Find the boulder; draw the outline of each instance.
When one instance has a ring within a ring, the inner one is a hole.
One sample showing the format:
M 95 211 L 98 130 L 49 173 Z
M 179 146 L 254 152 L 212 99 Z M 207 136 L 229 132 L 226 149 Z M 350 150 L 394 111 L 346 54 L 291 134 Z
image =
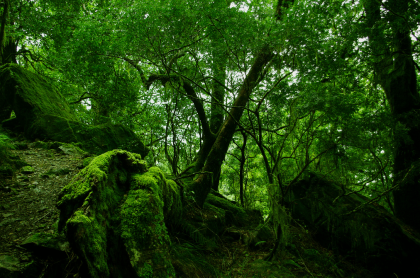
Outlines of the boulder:
M 121 125 L 107 124 L 96 126 L 87 125 L 79 121 L 67 102 L 63 96 L 48 82 L 44 78 L 21 67 L 15 64 L 5 64 L 0 69 L 0 121 L 3 127 L 16 132 L 23 132 L 28 139 L 35 140 L 35 139 L 71 143 L 80 143 L 81 148 L 91 153 L 99 154 L 114 149 L 126 149 L 132 152 L 138 153 L 143 156 L 147 155 L 148 150 L 135 133 L 131 130 Z M 13 110 L 16 116 L 15 118 L 9 118 Z
M 292 213 L 293 218 L 301 220 L 311 232 L 316 240 L 326 247 L 332 249 L 337 253 L 361 264 L 374 273 L 375 277 L 396 277 L 394 273 L 400 277 L 409 277 L 413 273 L 420 273 L 420 235 L 391 214 L 381 206 L 376 203 L 368 204 L 369 199 L 356 192 L 352 194 L 342 186 L 323 177 L 319 174 L 310 172 L 306 174 L 305 178 L 292 185 L 290 193 L 286 198 L 286 203 Z

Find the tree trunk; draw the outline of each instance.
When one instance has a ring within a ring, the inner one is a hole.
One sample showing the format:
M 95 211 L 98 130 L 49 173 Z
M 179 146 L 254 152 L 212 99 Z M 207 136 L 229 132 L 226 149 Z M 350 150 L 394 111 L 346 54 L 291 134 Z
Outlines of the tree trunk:
M 406 130 L 406 134 L 395 128 L 394 133 L 395 150 L 394 157 L 394 183 L 400 185 L 393 193 L 396 216 L 416 229 L 420 231 L 420 219 L 417 215 L 420 211 L 420 190 L 418 182 L 420 178 L 420 173 L 410 180 L 402 182 L 405 175 L 415 161 L 420 160 L 420 119 L 418 115 L 420 107 L 420 98 L 417 88 L 417 80 L 411 48 L 410 30 L 404 19 L 397 15 L 404 14 L 408 9 L 408 3 L 404 1 L 388 0 L 387 7 L 392 15 L 386 22 L 392 31 L 393 37 L 392 42 L 387 42 L 383 30 L 379 29 L 379 21 L 386 21 L 380 17 L 380 2 L 370 0 L 365 5 L 368 27 L 370 27 L 369 41 L 375 56 L 374 67 L 378 82 L 384 90 L 392 112 L 396 127 L 401 126 Z M 392 52 L 387 44 L 391 44 Z
M 0 35 L 0 65 L 4 63 L 3 58 L 4 49 L 5 43 L 7 40 L 6 29 L 7 21 L 9 6 L 9 0 L 5 0 L 3 6 L 3 13 L 1 18 Z
M 220 129 L 224 120 L 224 110 L 222 106 L 224 104 L 225 92 L 224 88 L 226 77 L 226 67 L 227 61 L 223 46 L 224 42 L 220 35 L 220 33 L 216 26 L 212 26 L 210 29 L 210 33 L 212 52 L 212 60 L 213 58 L 212 69 L 213 76 L 212 85 L 213 90 L 212 93 L 211 105 L 210 122 L 210 129 L 215 135 Z M 218 191 L 221 168 L 218 168 L 213 174 L 213 181 L 212 190 Z M 218 9 L 227 9 L 228 6 L 225 0 L 217 0 L 214 2 Z
M 207 196 L 213 184 L 213 175 L 221 166 L 224 159 L 230 143 L 235 132 L 236 127 L 242 115 L 244 108 L 248 101 L 249 97 L 257 83 L 259 77 L 267 63 L 270 61 L 273 55 L 268 46 L 268 44 L 261 49 L 256 58 L 240 89 L 238 94 L 227 118 L 224 122 L 221 129 L 218 134 L 214 144 L 212 146 L 202 172 L 193 182 L 190 186 L 190 188 L 195 194 L 195 199 L 198 205 L 202 207 Z
M 242 131 L 243 140 L 243 144 L 241 150 L 240 170 L 240 200 L 242 207 L 245 207 L 244 198 L 244 168 L 246 160 L 246 152 L 245 154 L 246 149 L 247 139 L 247 135 L 245 131 Z

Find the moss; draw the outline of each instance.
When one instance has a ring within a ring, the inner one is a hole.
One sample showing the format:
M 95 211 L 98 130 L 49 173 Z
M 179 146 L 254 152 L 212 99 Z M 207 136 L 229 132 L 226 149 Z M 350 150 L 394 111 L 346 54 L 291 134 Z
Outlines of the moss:
M 163 189 L 164 205 L 164 212 L 165 218 L 167 223 L 177 224 L 177 221 L 180 220 L 183 213 L 183 208 L 182 199 L 180 188 L 173 180 L 167 180 L 166 185 Z
M 152 277 L 174 277 L 174 270 L 169 259 L 169 247 L 171 243 L 168 234 L 165 221 L 165 209 L 169 215 L 171 209 L 176 207 L 178 212 L 173 214 L 179 215 L 182 210 L 178 188 L 174 182 L 167 182 L 161 170 L 156 167 L 151 167 L 146 173 L 147 167 L 140 155 L 120 150 L 115 150 L 101 155 L 94 158 L 87 167 L 80 171 L 70 184 L 63 189 L 58 205 L 61 211 L 59 228 L 62 229 L 66 224 L 67 237 L 79 256 L 87 263 L 91 277 L 107 277 L 111 270 L 119 273 L 110 275 L 117 277 L 123 275 L 119 269 L 126 268 L 121 266 L 120 257 L 126 257 L 137 276 L 144 277 L 152 272 Z M 168 208 L 165 208 L 165 200 L 168 200 Z
M 58 116 L 77 121 L 76 117 L 71 110 L 64 97 L 48 82 L 42 77 L 23 68 L 16 64 L 6 64 L 0 68 L 0 78 L 2 86 L 1 85 L 0 91 L 1 99 L 4 100 L 3 105 L 8 104 L 13 105 L 13 110 L 16 114 L 16 118 L 20 121 L 31 121 L 38 116 L 42 114 L 46 114 Z
M 79 143 L 82 149 L 91 153 L 98 154 L 114 149 L 125 149 L 131 152 L 139 153 L 143 156 L 147 156 L 148 149 L 141 141 L 139 137 L 131 130 L 121 125 L 114 125 L 110 124 L 98 126 L 89 126 L 80 122 L 53 115 L 42 115 L 25 128 L 25 135 L 30 138 L 37 138 L 43 140 L 49 140 L 69 143 L 74 142 Z
M 83 159 L 83 167 L 87 167 L 94 158 L 95 157 L 85 157 L 87 158 Z
M 34 172 L 35 171 L 33 167 L 29 166 L 25 166 L 21 168 L 21 172 L 25 174 L 30 174 Z
M 147 147 L 143 144 L 138 136 L 131 130 L 121 125 L 103 124 L 105 125 L 91 126 L 87 125 L 79 121 L 70 108 L 64 97 L 48 82 L 44 78 L 17 65 L 13 64 L 6 64 L 0 68 L 0 106 L 2 126 L 17 132 L 23 132 L 27 138 L 48 141 L 56 141 L 70 143 L 80 143 L 83 149 L 91 153 L 100 154 L 113 149 L 124 149 L 146 156 L 148 151 Z M 16 113 L 16 118 L 8 119 L 12 110 Z M 46 148 L 45 142 L 39 142 L 37 147 Z
M 75 251 L 84 258 L 88 268 L 91 277 L 109 277 L 109 271 L 107 263 L 106 240 L 106 233 L 105 229 L 97 220 L 94 215 L 90 216 L 90 217 L 84 214 L 83 210 L 77 210 L 67 224 L 67 234 L 70 235 L 70 242 Z
M 223 208 L 219 208 L 209 203 L 205 203 L 203 209 L 204 207 L 204 218 L 203 225 L 204 223 L 206 229 L 203 229 L 203 233 L 207 236 L 213 237 L 216 235 L 220 234 L 226 227 L 226 212 Z
M 218 197 L 210 193 L 207 197 L 206 202 L 207 202 L 219 208 L 225 209 L 226 213 L 226 221 L 228 224 L 232 224 L 238 226 L 242 226 L 246 225 L 247 221 L 247 215 L 244 209 L 234 204 L 228 200 L 224 198 Z
M 163 176 L 163 172 L 158 167 L 152 167 L 144 175 L 134 174 L 131 179 L 130 190 L 127 198 L 122 206 L 121 213 L 121 226 L 122 236 L 132 265 L 139 276 L 144 277 L 146 269 L 151 264 L 153 271 L 153 277 L 171 277 L 166 274 L 174 272 L 172 265 L 169 260 L 169 251 L 170 241 L 164 219 L 164 205 L 162 188 L 167 186 L 166 181 Z

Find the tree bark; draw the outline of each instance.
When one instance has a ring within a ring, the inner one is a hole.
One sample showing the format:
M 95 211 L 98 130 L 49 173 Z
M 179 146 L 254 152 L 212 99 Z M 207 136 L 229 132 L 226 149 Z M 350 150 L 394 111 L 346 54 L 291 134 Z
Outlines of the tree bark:
M 7 41 L 6 38 L 7 38 L 5 29 L 6 27 L 8 14 L 9 6 L 9 0 L 5 0 L 4 2 L 2 18 L 1 17 L 0 36 L 0 65 L 4 63 L 3 59 L 3 55 L 5 43 Z
M 396 216 L 416 229 L 420 231 L 420 219 L 418 215 L 420 211 L 420 189 L 419 184 L 420 174 L 416 175 L 412 180 L 402 182 L 405 173 L 409 170 L 413 163 L 420 159 L 420 119 L 418 115 L 420 107 L 420 96 L 417 90 L 417 79 L 414 62 L 412 57 L 410 31 L 405 18 L 401 16 L 408 11 L 408 1 L 387 1 L 385 8 L 390 10 L 389 20 L 382 19 L 380 13 L 381 3 L 374 0 L 366 1 L 365 8 L 367 16 L 367 24 L 370 29 L 369 40 L 370 45 L 375 55 L 374 62 L 374 67 L 377 80 L 385 92 L 396 126 L 401 126 L 405 128 L 407 133 L 402 135 L 394 128 L 394 136 L 395 147 L 394 160 L 394 184 L 402 183 L 393 193 Z M 380 23 L 385 21 L 393 36 L 391 42 L 386 40 L 383 30 L 379 29 Z
M 212 63 L 212 72 L 213 76 L 212 83 L 212 92 L 210 116 L 210 129 L 215 135 L 220 129 L 224 120 L 224 110 L 222 106 L 224 104 L 225 94 L 224 88 L 226 77 L 226 70 L 227 58 L 223 46 L 224 42 L 220 35 L 220 33 L 216 25 L 210 27 L 210 31 Z M 221 168 L 218 168 L 213 174 L 213 181 L 212 190 L 218 191 Z M 214 5 L 221 10 L 229 8 L 229 4 L 224 0 L 215 0 Z

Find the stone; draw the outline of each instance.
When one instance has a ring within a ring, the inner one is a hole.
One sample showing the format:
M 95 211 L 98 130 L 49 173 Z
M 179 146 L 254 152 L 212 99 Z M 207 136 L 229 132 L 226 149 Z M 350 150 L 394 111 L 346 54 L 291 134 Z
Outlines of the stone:
M 63 96 L 52 85 L 39 75 L 27 70 L 16 64 L 6 64 L 0 67 L 0 121 L 3 127 L 16 132 L 23 132 L 26 137 L 32 140 L 38 139 L 41 140 L 30 144 L 31 148 L 49 148 L 48 141 L 54 141 L 68 143 L 78 143 L 83 150 L 97 155 L 113 149 L 124 149 L 146 156 L 148 149 L 134 132 L 123 125 L 107 123 L 102 125 L 92 126 L 80 122 Z M 12 111 L 15 111 L 16 118 L 9 118 Z
M 30 236 L 19 245 L 27 249 L 40 251 L 42 250 L 47 251 L 47 249 L 62 252 L 70 252 L 69 243 L 63 235 L 47 233 L 37 233 Z
M 21 168 L 21 173 L 28 174 L 30 174 L 34 172 L 35 171 L 33 167 L 29 166 L 25 166 Z
M 393 272 L 399 277 L 411 277 L 411 273 L 420 273 L 420 267 L 418 261 L 420 250 L 420 234 L 389 213 L 386 209 L 376 203 L 367 204 L 370 200 L 366 197 L 356 192 L 345 194 L 351 192 L 343 192 L 344 187 L 337 183 L 326 179 L 323 175 L 315 172 L 306 172 L 301 180 L 292 185 L 292 189 L 285 199 L 287 206 L 291 211 L 293 218 L 301 220 L 311 232 L 312 236 L 321 244 L 330 248 L 337 253 L 359 262 L 364 267 L 375 273 L 380 277 L 393 276 Z

